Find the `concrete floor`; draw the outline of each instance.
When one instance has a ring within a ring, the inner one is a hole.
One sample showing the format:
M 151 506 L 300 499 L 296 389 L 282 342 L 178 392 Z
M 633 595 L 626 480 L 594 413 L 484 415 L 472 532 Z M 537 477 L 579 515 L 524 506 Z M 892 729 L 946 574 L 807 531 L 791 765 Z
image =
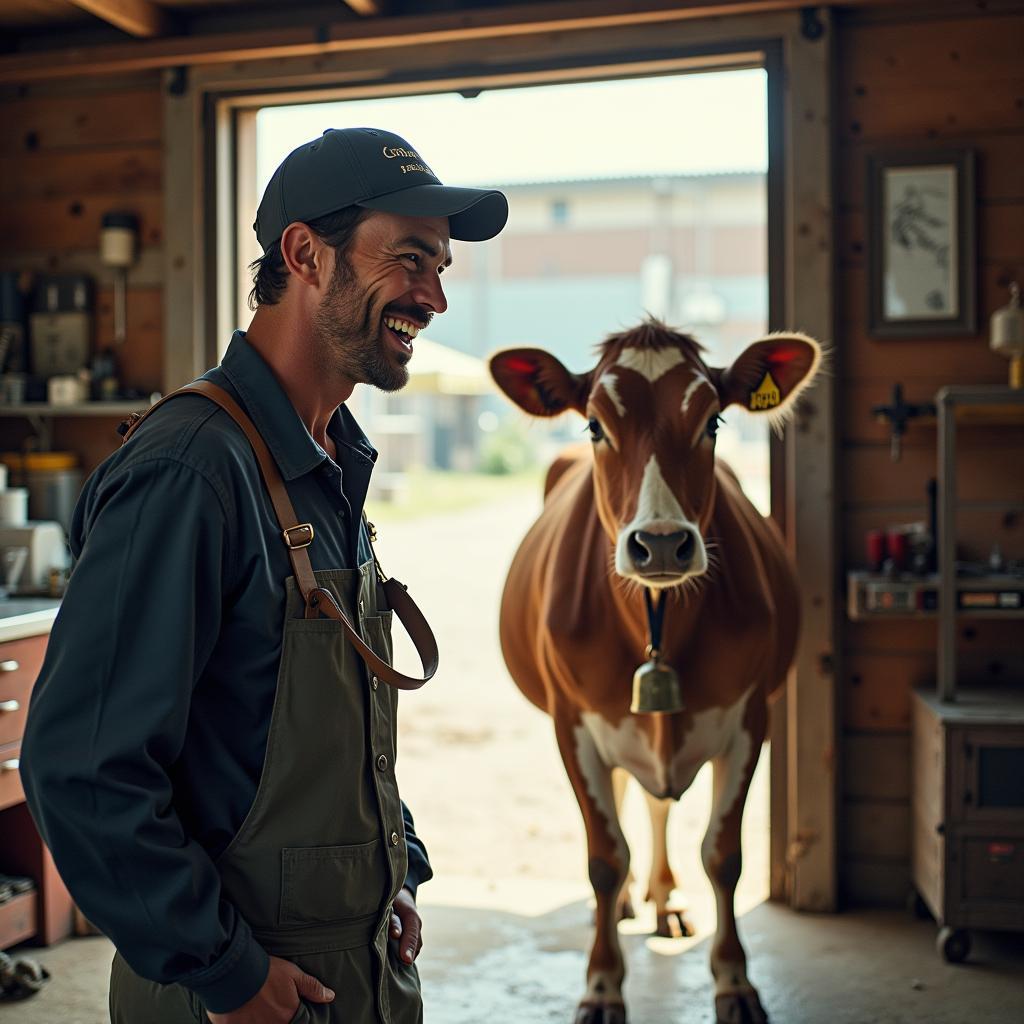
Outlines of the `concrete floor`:
M 862 912 L 829 917 L 805 916 L 765 903 L 745 915 L 740 924 L 750 960 L 750 972 L 774 1024 L 1017 1024 L 1024 1019 L 1024 937 L 997 933 L 976 933 L 970 962 L 955 966 L 944 963 L 933 950 L 934 926 L 895 912 Z M 520 903 L 519 913 L 486 905 L 486 894 L 468 888 L 463 897 L 477 907 L 423 904 L 426 944 L 421 960 L 427 1024 L 476 1024 L 488 1020 L 513 1020 L 520 1024 L 570 1024 L 582 983 L 591 912 L 585 898 L 542 909 L 554 891 L 543 883 L 529 883 L 503 892 L 491 904 Z M 709 1024 L 714 1020 L 706 936 L 683 941 L 652 938 L 635 925 L 622 932 L 630 967 L 625 992 L 632 1024 Z M 29 951 L 48 966 L 54 976 L 45 989 L 27 1002 L 0 1005 L 0 1024 L 103 1024 L 106 1020 L 106 978 L 112 947 L 104 938 L 73 939 L 48 950 Z

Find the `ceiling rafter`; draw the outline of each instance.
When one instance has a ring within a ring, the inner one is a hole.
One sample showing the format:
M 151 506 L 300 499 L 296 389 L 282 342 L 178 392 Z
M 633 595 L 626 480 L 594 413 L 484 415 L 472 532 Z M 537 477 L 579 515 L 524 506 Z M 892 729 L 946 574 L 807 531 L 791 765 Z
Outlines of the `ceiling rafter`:
M 479 41 L 557 31 L 586 30 L 718 16 L 764 14 L 806 7 L 806 0 L 632 0 L 627 4 L 610 0 L 563 0 L 554 2 L 492 7 L 429 15 L 408 15 L 350 19 L 332 23 L 142 40 L 103 46 L 56 48 L 46 51 L 0 54 L 0 84 L 49 80 L 83 74 L 98 75 L 177 66 L 191 66 L 260 59 L 277 59 L 376 49 L 418 46 L 437 43 Z M 846 7 L 883 6 L 893 0 L 843 0 Z M 80 5 L 113 5 L 116 0 L 72 0 Z
M 341 0 L 357 14 L 367 17 L 378 17 L 384 15 L 385 0 Z
M 165 10 L 148 0 L 68 0 L 71 4 L 86 11 L 131 35 L 140 38 L 154 38 L 171 33 L 173 26 L 172 20 Z

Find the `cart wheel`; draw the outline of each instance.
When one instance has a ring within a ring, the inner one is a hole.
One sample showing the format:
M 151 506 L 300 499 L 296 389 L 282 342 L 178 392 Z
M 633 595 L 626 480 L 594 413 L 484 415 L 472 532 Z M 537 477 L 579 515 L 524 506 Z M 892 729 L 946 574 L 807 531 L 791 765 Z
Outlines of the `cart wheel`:
M 936 943 L 937 952 L 949 963 L 962 963 L 970 953 L 970 937 L 969 932 L 963 929 L 955 929 L 947 926 L 940 929 L 937 936 Z
M 932 920 L 932 915 L 927 905 L 916 889 L 912 887 L 908 892 L 905 903 L 906 911 L 919 920 Z

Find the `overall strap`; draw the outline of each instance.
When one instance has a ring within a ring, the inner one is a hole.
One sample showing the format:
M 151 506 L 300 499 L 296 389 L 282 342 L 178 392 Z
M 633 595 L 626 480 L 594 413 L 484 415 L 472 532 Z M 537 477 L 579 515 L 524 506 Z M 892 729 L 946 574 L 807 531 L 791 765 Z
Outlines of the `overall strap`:
M 297 584 L 304 600 L 306 618 L 317 618 L 321 614 L 341 622 L 347 636 L 374 676 L 398 689 L 418 689 L 435 674 L 438 664 L 437 644 L 427 621 L 408 593 L 406 586 L 391 577 L 382 583 L 386 599 L 413 640 L 424 671 L 423 679 L 404 675 L 378 657 L 364 641 L 337 603 L 331 593 L 317 585 L 307 550 L 315 535 L 313 524 L 299 522 L 274 459 L 254 424 L 228 392 L 209 381 L 198 380 L 166 396 L 143 412 L 134 414 L 122 425 L 123 443 L 127 442 L 144 419 L 166 401 L 180 395 L 199 393 L 224 409 L 244 432 L 252 447 L 279 523 Z

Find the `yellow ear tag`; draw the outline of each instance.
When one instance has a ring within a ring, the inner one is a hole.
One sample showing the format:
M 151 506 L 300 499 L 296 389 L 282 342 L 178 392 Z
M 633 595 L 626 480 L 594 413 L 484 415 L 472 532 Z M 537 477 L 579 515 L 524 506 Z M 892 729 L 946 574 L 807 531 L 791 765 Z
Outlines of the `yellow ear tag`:
M 781 398 L 779 389 L 770 372 L 766 372 L 764 377 L 758 388 L 750 394 L 750 410 L 755 411 L 773 409 L 781 404 Z

